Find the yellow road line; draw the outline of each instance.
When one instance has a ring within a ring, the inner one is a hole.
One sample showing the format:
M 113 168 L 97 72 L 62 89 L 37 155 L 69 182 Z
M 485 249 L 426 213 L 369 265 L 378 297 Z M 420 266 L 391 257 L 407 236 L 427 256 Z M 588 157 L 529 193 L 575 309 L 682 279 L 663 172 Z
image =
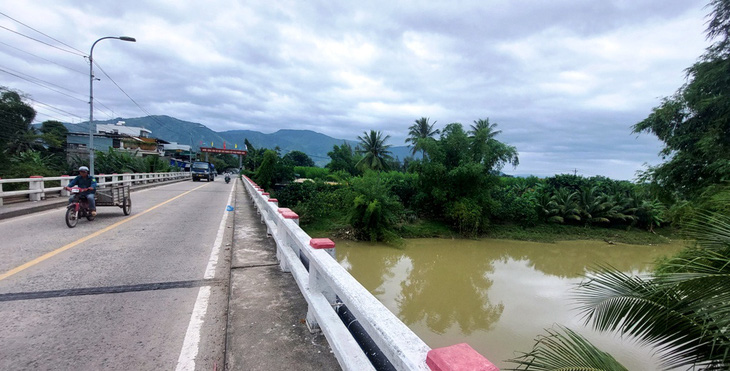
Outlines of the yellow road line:
M 84 242 L 100 235 L 119 226 L 145 214 L 185 195 L 201 188 L 209 184 L 210 183 L 205 184 L 183 193 L 168 200 L 158 204 L 140 213 L 134 215 L 116 223 L 68 244 L 53 251 L 47 253 L 21 265 L 6 272 L 0 275 L 0 280 L 5 279 L 26 269 L 44 261 L 58 254 L 74 247 Z

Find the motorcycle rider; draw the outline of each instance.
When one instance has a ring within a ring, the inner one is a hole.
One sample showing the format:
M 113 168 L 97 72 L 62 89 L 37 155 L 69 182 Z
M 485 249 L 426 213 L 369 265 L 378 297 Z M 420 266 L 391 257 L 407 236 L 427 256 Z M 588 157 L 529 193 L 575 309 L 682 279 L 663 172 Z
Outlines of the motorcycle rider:
M 68 186 L 64 188 L 69 191 L 73 186 L 77 186 L 80 188 L 88 188 L 88 190 L 81 193 L 81 195 L 85 195 L 88 201 L 90 211 L 92 216 L 96 216 L 96 211 L 95 200 L 94 198 L 97 185 L 96 179 L 89 175 L 89 168 L 85 166 L 81 166 L 78 170 L 79 171 L 79 175 L 69 182 Z M 73 202 L 74 196 L 72 195 L 69 199 L 69 204 Z

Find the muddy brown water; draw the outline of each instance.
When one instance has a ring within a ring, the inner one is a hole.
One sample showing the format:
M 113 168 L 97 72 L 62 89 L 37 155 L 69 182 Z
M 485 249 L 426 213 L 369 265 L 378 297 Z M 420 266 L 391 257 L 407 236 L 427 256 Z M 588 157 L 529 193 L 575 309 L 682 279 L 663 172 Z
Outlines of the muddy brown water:
M 683 246 L 681 242 L 651 246 L 644 245 L 608 244 L 602 241 L 570 241 L 555 243 L 540 243 L 506 240 L 410 239 L 400 248 L 362 242 L 336 241 L 336 259 L 367 289 L 431 347 L 436 348 L 466 342 L 500 368 L 515 366 L 505 361 L 518 353 L 531 351 L 536 336 L 557 324 L 565 326 L 583 335 L 600 348 L 610 353 L 630 370 L 656 370 L 657 361 L 650 346 L 642 346 L 633 339 L 605 333 L 598 333 L 585 326 L 572 298 L 576 284 L 597 264 L 608 264 L 624 272 L 639 274 L 650 272 L 656 258 L 676 253 Z

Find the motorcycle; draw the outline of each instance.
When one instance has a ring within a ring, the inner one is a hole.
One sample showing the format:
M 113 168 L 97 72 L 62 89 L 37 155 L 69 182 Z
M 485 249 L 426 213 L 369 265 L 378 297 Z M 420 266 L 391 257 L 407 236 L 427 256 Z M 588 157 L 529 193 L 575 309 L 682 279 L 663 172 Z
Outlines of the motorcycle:
M 230 182 L 231 178 L 229 174 L 225 174 L 225 182 L 228 184 Z
M 72 228 L 76 226 L 79 219 L 85 217 L 90 221 L 94 220 L 95 216 L 91 212 L 87 198 L 82 193 L 90 189 L 88 188 L 71 187 L 69 190 L 73 196 L 73 200 L 67 207 L 65 218 L 66 223 L 69 228 Z

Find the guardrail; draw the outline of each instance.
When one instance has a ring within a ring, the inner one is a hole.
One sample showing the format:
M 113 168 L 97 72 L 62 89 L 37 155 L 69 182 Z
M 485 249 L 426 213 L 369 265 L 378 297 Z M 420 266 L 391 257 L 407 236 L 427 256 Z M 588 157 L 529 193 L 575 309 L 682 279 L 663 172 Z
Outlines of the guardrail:
M 68 191 L 63 190 L 74 177 L 66 175 L 56 177 L 52 177 L 32 176 L 28 178 L 6 179 L 0 179 L 0 206 L 2 206 L 4 198 L 24 195 L 28 195 L 28 201 L 39 201 L 46 198 L 49 195 L 69 196 Z M 167 173 L 135 173 L 113 174 L 100 174 L 95 176 L 98 184 L 100 188 L 107 186 L 119 184 L 137 185 L 186 178 L 191 176 L 189 172 L 169 172 Z M 7 191 L 3 192 L 3 184 L 9 184 L 12 183 L 28 183 L 28 190 Z M 60 186 L 46 187 L 46 182 L 60 182 Z
M 278 207 L 278 202 L 249 178 L 243 176 L 243 182 L 269 234 L 276 242 L 276 255 L 283 272 L 291 272 L 308 305 L 306 321 L 311 331 L 320 329 L 327 339 L 341 367 L 345 370 L 375 370 L 374 362 L 378 369 L 451 371 L 460 370 L 475 370 L 498 371 L 497 367 L 465 343 L 443 348 L 432 349 L 426 344 L 341 266 L 334 257 L 334 242 L 328 239 L 311 238 L 299 227 L 297 214 L 288 209 Z M 376 353 L 385 358 L 384 362 L 375 362 L 372 357 Z M 345 324 L 341 311 L 345 307 L 349 323 Z M 352 323 L 358 323 L 357 331 L 353 331 Z M 364 331 L 366 336 L 357 332 Z

